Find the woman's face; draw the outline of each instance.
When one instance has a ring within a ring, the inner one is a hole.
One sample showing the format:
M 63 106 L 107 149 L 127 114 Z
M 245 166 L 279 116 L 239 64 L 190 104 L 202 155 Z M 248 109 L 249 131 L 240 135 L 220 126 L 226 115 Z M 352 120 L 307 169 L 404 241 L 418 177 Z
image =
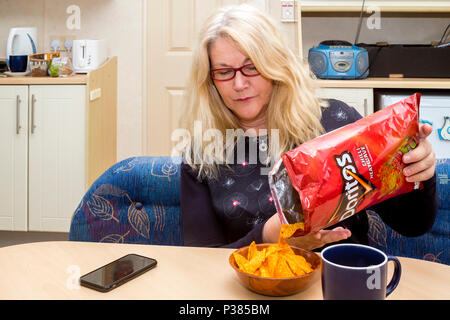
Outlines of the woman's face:
M 252 77 L 248 77 L 242 74 L 242 72 L 236 71 L 235 77 L 228 81 L 214 81 L 215 85 L 225 104 L 234 114 L 238 119 L 244 129 L 253 128 L 261 128 L 265 126 L 265 113 L 271 97 L 273 86 L 272 81 L 267 79 L 260 75 Z M 252 62 L 246 54 L 242 52 L 236 44 L 230 38 L 217 38 L 210 47 L 209 55 L 211 63 L 211 70 L 230 67 L 238 68 L 248 64 L 252 64 Z

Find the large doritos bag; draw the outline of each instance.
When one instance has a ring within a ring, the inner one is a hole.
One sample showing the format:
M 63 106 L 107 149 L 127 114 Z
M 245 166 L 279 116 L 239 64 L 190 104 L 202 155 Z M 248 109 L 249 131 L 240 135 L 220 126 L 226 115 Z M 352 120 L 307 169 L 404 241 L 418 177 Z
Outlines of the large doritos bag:
M 364 209 L 387 199 L 422 187 L 421 183 L 407 183 L 403 174 L 404 165 L 401 156 L 418 145 L 418 126 L 420 94 L 416 93 L 410 97 L 346 126 L 340 128 L 304 143 L 292 150 L 285 153 L 269 174 L 269 183 L 281 223 L 290 225 L 283 229 L 292 231 L 285 237 L 303 235 L 326 228 L 355 214 Z

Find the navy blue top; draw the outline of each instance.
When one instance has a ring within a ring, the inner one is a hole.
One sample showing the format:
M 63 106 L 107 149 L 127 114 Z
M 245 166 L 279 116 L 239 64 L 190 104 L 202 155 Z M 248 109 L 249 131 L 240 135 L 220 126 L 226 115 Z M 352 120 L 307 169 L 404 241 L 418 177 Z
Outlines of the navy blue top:
M 256 162 L 248 158 L 249 148 L 253 148 L 256 143 L 258 150 L 257 154 L 264 155 L 267 147 L 267 136 L 251 137 L 245 136 L 245 142 L 246 150 L 244 159 L 239 159 L 229 166 L 234 170 L 231 171 L 224 166 L 220 168 L 219 180 L 205 178 L 199 181 L 189 165 L 181 163 L 180 185 L 181 191 L 180 197 L 184 237 L 184 246 L 200 246 L 238 248 L 249 245 L 253 240 L 257 243 L 263 243 L 262 232 L 264 224 L 276 211 L 272 198 L 268 182 L 268 175 L 261 175 L 261 168 L 267 168 L 258 157 Z M 437 211 L 436 176 L 424 182 L 424 189 L 415 191 L 389 199 L 370 208 L 379 214 L 385 223 L 400 234 L 407 236 L 418 236 L 424 234 L 432 227 Z M 362 118 L 360 114 L 353 108 L 338 100 L 330 99 L 328 108 L 324 109 L 321 121 L 326 133 Z M 340 226 L 347 228 L 352 232 L 351 237 L 340 242 L 368 244 L 368 219 L 367 214 L 364 210 L 330 227 L 330 229 Z

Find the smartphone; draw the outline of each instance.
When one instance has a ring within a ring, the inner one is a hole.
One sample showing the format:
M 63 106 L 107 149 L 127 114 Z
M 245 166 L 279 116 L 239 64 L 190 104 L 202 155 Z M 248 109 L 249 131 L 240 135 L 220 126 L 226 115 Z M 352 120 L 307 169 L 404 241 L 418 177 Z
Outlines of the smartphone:
M 157 260 L 135 254 L 129 254 L 86 274 L 80 277 L 80 285 L 102 292 L 107 292 L 140 275 L 153 268 L 157 265 Z

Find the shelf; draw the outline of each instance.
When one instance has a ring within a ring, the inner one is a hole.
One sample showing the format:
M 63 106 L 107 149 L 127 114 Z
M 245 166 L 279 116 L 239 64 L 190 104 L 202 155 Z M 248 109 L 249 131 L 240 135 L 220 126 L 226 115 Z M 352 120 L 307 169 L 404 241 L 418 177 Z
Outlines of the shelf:
M 320 87 L 325 88 L 388 88 L 433 89 L 450 89 L 450 78 L 368 78 L 360 80 L 328 80 L 318 79 L 317 81 Z
M 372 6 L 376 6 L 380 8 L 381 12 L 415 13 L 439 13 L 450 12 L 450 1 L 365 1 L 365 8 Z M 304 1 L 300 1 L 302 12 L 361 12 L 362 0 L 346 1 L 321 1 L 308 0 Z
M 88 74 L 77 74 L 67 77 L 33 77 L 29 76 L 21 77 L 0 77 L 0 85 L 47 85 L 56 84 L 60 85 L 75 84 L 87 84 Z

